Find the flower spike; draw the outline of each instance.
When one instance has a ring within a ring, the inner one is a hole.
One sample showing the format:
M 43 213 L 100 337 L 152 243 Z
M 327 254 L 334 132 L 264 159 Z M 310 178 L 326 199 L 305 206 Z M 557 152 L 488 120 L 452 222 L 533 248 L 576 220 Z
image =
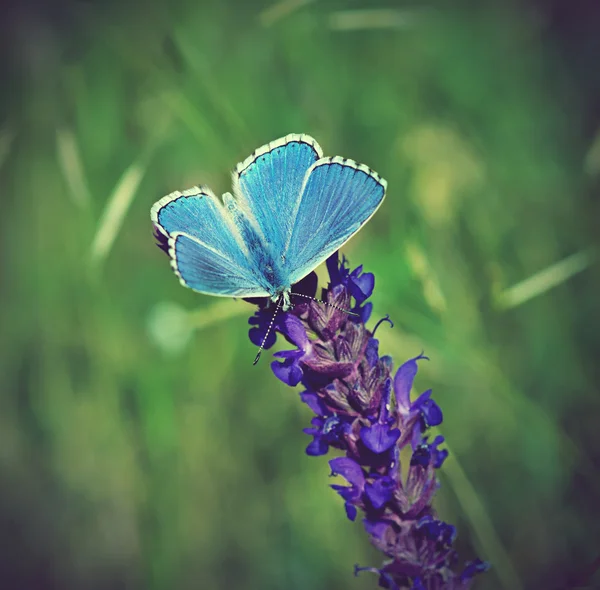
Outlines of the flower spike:
M 372 543 L 388 558 L 380 568 L 355 566 L 355 574 L 364 571 L 377 573 L 380 587 L 396 590 L 465 590 L 471 587 L 474 576 L 487 570 L 489 565 L 479 559 L 466 563 L 461 570 L 455 569 L 458 558 L 453 545 L 457 529 L 437 518 L 431 502 L 439 485 L 436 473 L 449 453 L 440 447 L 445 439 L 437 435 L 431 443 L 426 431 L 442 422 L 443 414 L 429 389 L 411 402 L 411 391 L 420 360 L 428 360 L 423 353 L 407 361 L 392 376 L 392 359 L 387 356 L 380 357 L 375 331 L 383 321 L 391 322 L 388 316 L 380 320 L 371 332 L 366 326 L 373 307 L 368 300 L 374 289 L 375 277 L 360 266 L 350 272 L 345 259 L 339 260 L 336 252 L 327 261 L 330 282 L 322 294 L 324 304 L 315 298 L 317 283 L 314 272 L 292 288 L 302 300 L 273 320 L 265 300 L 249 300 L 259 306 L 251 321 L 250 339 L 255 343 L 262 341 L 266 350 L 274 344 L 274 332 L 279 333 L 296 348 L 276 353 L 271 366 L 275 376 L 290 386 L 302 385 L 301 399 L 315 414 L 310 427 L 303 431 L 314 438 L 305 451 L 310 456 L 325 455 L 331 447 L 345 454 L 329 461 L 332 474 L 344 478 L 347 485 L 335 484 L 331 486 L 343 499 L 347 517 L 353 521 L 360 511 L 364 514 L 363 523 Z M 400 450 L 408 445 L 412 450 L 412 456 L 404 475 L 400 465 Z

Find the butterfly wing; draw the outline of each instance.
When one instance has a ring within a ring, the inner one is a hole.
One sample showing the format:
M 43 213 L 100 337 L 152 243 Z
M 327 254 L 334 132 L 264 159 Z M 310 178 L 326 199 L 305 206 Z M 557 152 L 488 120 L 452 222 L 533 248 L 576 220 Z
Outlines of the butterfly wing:
M 208 190 L 195 188 L 182 193 L 176 192 L 158 201 L 152 208 L 152 220 L 168 238 L 172 265 L 184 285 L 203 293 L 224 296 L 255 297 L 272 296 L 287 286 L 299 281 L 353 236 L 374 213 L 384 199 L 386 182 L 365 166 L 340 158 L 323 158 L 320 146 L 310 136 L 293 134 L 261 147 L 249 158 L 237 166 L 233 176 L 235 200 L 231 195 L 224 195 L 225 206 Z
M 263 241 L 270 249 L 274 256 L 280 258 L 292 234 L 294 220 L 299 205 L 302 187 L 307 171 L 322 155 L 322 150 L 313 138 L 302 134 L 291 134 L 260 148 L 251 156 L 237 166 L 233 174 L 233 189 L 239 206 L 257 227 Z
M 314 163 L 308 171 L 303 186 L 291 235 L 285 251 L 286 260 L 289 270 L 290 283 L 297 283 L 350 239 L 376 211 L 384 199 L 387 183 L 366 166 L 339 157 L 321 159 Z
M 261 297 L 269 295 L 264 284 L 264 277 L 249 254 L 247 246 L 241 236 L 238 227 L 226 213 L 222 204 L 209 190 L 196 188 L 182 192 L 175 192 L 163 198 L 152 207 L 151 214 L 152 221 L 169 239 L 169 251 L 172 266 L 183 285 L 199 292 L 218 296 Z

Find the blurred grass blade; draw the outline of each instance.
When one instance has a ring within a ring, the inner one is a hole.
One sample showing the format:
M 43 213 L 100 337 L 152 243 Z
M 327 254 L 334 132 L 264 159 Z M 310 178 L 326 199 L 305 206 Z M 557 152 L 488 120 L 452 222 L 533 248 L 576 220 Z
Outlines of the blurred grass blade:
M 188 35 L 176 31 L 174 35 L 179 49 L 190 68 L 196 72 L 198 80 L 202 82 L 202 90 L 213 106 L 223 117 L 229 126 L 238 134 L 249 134 L 247 123 L 232 104 L 231 99 L 220 87 L 220 82 L 214 75 L 203 53 L 197 46 L 195 38 L 190 39 Z M 190 118 L 189 110 L 199 110 L 191 105 L 187 107 L 188 114 L 181 118 L 187 122 Z M 191 113 L 193 119 L 197 119 L 200 115 Z M 181 113 L 181 107 L 186 105 L 179 104 L 179 113 Z
M 418 17 L 415 11 L 407 10 L 385 9 L 380 9 L 347 10 L 334 12 L 329 16 L 329 25 L 331 29 L 339 31 L 346 31 L 366 29 L 401 29 L 414 25 Z
M 88 207 L 91 200 L 91 197 L 85 177 L 81 158 L 76 139 L 72 131 L 65 129 L 58 129 L 56 135 L 58 161 L 67 184 L 73 201 L 78 207 Z
M 566 281 L 576 274 L 588 268 L 596 260 L 593 250 L 587 250 L 570 256 L 537 273 L 500 293 L 496 303 L 498 309 L 508 309 L 516 307 L 542 294 Z
M 433 310 L 440 314 L 445 312 L 447 308 L 447 302 L 441 287 L 436 271 L 432 267 L 424 250 L 415 241 L 408 241 L 405 248 L 406 258 L 415 276 L 421 281 L 424 299 Z
M 123 223 L 125 217 L 147 168 L 146 157 L 133 164 L 126 170 L 110 196 L 100 220 L 91 248 L 91 260 L 95 263 L 101 262 L 107 255 Z
M 188 96 L 182 93 L 172 92 L 167 92 L 162 97 L 168 109 L 183 122 L 197 139 L 199 143 L 214 146 L 215 150 L 223 150 L 223 145 L 213 127 L 209 121 Z
M 454 490 L 457 498 L 464 512 L 472 526 L 481 546 L 483 558 L 492 561 L 492 571 L 496 573 L 503 587 L 508 590 L 522 590 L 523 586 L 510 558 L 498 536 L 490 518 L 478 495 L 463 470 L 454 452 L 449 447 L 446 441 L 445 445 L 451 454 L 444 464 L 444 468 L 440 471 Z
M 240 315 L 245 315 L 249 316 L 254 313 L 255 308 L 239 301 L 231 301 L 227 300 L 212 305 L 206 309 L 199 309 L 189 313 L 189 320 L 191 324 L 195 329 L 200 330 L 204 329 L 210 326 Z
M 283 0 L 274 4 L 260 13 L 259 18 L 260 21 L 263 26 L 268 27 L 300 8 L 313 2 L 315 0 Z
M 10 152 L 11 147 L 15 137 L 15 133 L 11 130 L 7 128 L 5 128 L 0 131 L 0 169 L 4 163 Z

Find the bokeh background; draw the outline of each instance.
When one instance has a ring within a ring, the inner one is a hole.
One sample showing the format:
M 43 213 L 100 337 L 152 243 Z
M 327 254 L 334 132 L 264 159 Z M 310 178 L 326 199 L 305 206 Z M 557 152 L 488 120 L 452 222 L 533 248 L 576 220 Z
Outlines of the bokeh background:
M 10 589 L 364 589 L 377 587 L 374 576 L 352 577 L 353 564 L 380 564 L 360 525 L 346 520 L 340 499 L 329 487 L 327 460 L 304 455 L 309 409 L 269 371 L 270 352 L 253 368 L 254 349 L 247 337 L 249 304 L 201 296 L 180 287 L 152 236 L 148 211 L 154 201 L 173 190 L 206 183 L 219 193 L 229 190 L 231 169 L 260 145 L 293 131 L 312 134 L 328 153 L 366 162 L 389 181 L 388 197 L 381 210 L 343 250 L 352 263 L 375 273 L 374 320 L 389 313 L 396 326 L 380 328 L 381 350 L 400 363 L 424 350 L 432 361 L 420 365 L 418 390 L 431 387 L 446 416 L 441 428 L 452 455 L 443 468 L 436 505 L 443 518 L 457 525 L 462 558 L 478 555 L 494 564 L 476 588 L 495 590 L 600 588 L 594 566 L 600 553 L 599 265 L 595 263 L 598 243 L 600 151 L 600 20 L 595 2 L 413 2 L 320 0 L 46 2 L 3 4 L 0 22 L 1 353 L 0 358 L 0 587 Z

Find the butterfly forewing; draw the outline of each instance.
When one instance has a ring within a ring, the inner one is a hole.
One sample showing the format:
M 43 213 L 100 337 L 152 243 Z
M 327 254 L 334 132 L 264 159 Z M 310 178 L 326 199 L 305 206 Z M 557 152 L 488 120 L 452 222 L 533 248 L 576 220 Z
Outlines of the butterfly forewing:
M 237 166 L 233 176 L 234 193 L 240 205 L 256 223 L 266 243 L 276 257 L 281 258 L 285 245 L 289 240 L 293 230 L 293 225 L 299 205 L 301 190 L 308 170 L 322 155 L 322 150 L 315 140 L 305 135 L 292 134 L 259 148 L 251 157 Z
M 339 157 L 321 159 L 312 166 L 308 173 L 303 189 L 291 236 L 285 254 L 291 283 L 297 282 L 313 270 L 352 237 L 374 213 L 381 204 L 385 196 L 386 182 L 365 166 Z

